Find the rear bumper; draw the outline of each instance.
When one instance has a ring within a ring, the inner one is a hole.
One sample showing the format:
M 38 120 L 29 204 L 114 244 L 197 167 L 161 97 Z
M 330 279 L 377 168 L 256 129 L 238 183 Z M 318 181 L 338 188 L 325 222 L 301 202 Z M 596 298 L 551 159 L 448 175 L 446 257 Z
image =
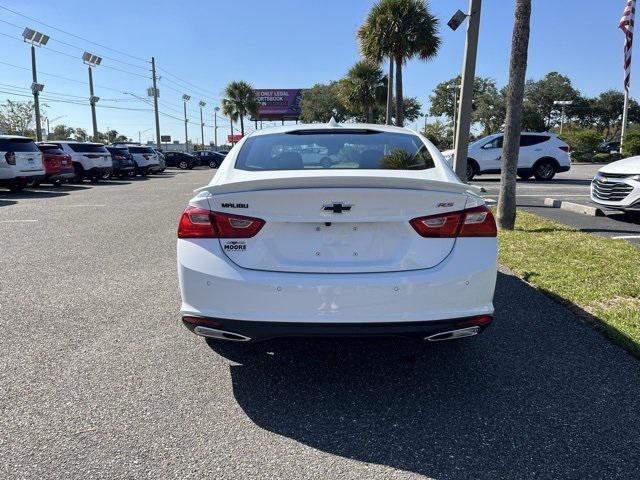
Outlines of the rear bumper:
M 31 175 L 22 175 L 11 178 L 6 178 L 0 179 L 0 186 L 6 187 L 10 187 L 16 185 L 25 184 L 29 184 L 33 182 L 40 182 L 45 178 L 45 174 L 42 172 L 37 172 Z
M 272 272 L 244 269 L 231 262 L 222 250 L 218 239 L 178 239 L 178 269 L 182 299 L 181 314 L 216 319 L 229 319 L 253 322 L 319 324 L 343 325 L 348 324 L 392 324 L 451 320 L 493 314 L 493 297 L 497 273 L 496 238 L 459 238 L 449 256 L 434 268 L 409 271 L 374 273 L 320 274 Z
M 330 323 L 280 322 L 255 322 L 229 319 L 194 317 L 186 316 L 182 318 L 184 325 L 191 331 L 202 336 L 207 336 L 207 329 L 212 329 L 216 332 L 223 332 L 229 336 L 212 337 L 236 341 L 260 341 L 274 338 L 293 337 L 405 337 L 424 338 L 438 334 L 476 327 L 478 333 L 485 329 L 494 319 L 490 316 L 484 316 L 436 321 L 416 322 L 368 323 L 344 323 L 340 324 Z
M 62 171 L 58 172 L 46 173 L 44 181 L 52 181 L 67 180 L 72 179 L 76 176 L 72 168 L 71 170 Z

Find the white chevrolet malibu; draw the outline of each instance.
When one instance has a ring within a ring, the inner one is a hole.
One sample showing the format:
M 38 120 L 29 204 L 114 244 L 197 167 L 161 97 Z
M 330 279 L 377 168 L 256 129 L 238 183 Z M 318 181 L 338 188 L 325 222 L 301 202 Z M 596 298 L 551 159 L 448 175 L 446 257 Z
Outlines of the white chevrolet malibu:
M 209 185 L 198 189 L 179 220 L 177 252 L 183 323 L 199 336 L 228 341 L 248 341 L 287 336 L 416 336 L 433 341 L 472 336 L 483 330 L 492 320 L 497 266 L 496 224 L 489 209 L 471 187 L 460 182 L 436 148 L 427 139 L 407 129 L 376 125 L 340 125 L 333 122 L 327 125 L 300 125 L 261 130 L 243 139 L 231 151 Z
M 614 209 L 632 211 L 640 211 L 640 156 L 635 156 L 610 163 L 600 168 L 591 183 L 591 200 L 596 203 L 605 207 Z

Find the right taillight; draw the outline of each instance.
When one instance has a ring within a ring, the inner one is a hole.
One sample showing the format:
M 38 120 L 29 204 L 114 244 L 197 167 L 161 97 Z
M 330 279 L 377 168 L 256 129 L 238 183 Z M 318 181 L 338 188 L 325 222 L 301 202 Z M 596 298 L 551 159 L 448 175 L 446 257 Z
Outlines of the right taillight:
M 15 153 L 13 152 L 7 152 L 5 155 L 5 159 L 8 165 L 16 165 L 16 160 Z
M 183 213 L 179 221 L 178 234 L 178 238 L 250 238 L 256 235 L 265 224 L 264 220 L 256 218 L 211 211 L 193 206 L 188 206 Z
M 489 208 L 484 205 L 460 211 L 422 217 L 413 219 L 409 222 L 419 235 L 426 238 L 444 238 L 467 237 L 494 237 L 498 234 L 494 218 Z

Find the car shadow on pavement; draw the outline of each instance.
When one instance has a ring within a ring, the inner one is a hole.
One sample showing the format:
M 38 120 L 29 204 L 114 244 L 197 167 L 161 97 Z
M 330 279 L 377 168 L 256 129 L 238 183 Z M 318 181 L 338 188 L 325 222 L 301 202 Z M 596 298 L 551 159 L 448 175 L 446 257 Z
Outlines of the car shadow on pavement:
M 230 368 L 235 398 L 248 417 L 261 428 L 330 454 L 412 472 L 440 479 L 481 478 L 636 478 L 640 477 L 640 435 L 640 370 L 637 360 L 605 339 L 563 307 L 514 277 L 500 272 L 496 295 L 496 321 L 483 335 L 455 342 L 431 343 L 400 339 L 282 339 L 252 345 L 216 343 L 211 348 L 231 361 Z
M 19 201 L 26 199 L 51 198 L 69 195 L 70 194 L 60 189 L 45 190 L 35 189 L 30 189 L 17 192 L 0 192 L 0 201 L 5 200 Z

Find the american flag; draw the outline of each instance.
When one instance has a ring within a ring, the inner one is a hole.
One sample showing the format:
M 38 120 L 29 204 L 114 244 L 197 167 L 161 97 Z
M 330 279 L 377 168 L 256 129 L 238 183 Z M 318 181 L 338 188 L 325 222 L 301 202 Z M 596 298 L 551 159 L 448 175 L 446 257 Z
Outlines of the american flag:
M 628 92 L 630 81 L 631 53 L 633 41 L 633 36 L 635 13 L 635 8 L 636 0 L 627 0 L 619 26 L 619 27 L 623 32 L 625 36 L 624 55 L 624 87 Z

